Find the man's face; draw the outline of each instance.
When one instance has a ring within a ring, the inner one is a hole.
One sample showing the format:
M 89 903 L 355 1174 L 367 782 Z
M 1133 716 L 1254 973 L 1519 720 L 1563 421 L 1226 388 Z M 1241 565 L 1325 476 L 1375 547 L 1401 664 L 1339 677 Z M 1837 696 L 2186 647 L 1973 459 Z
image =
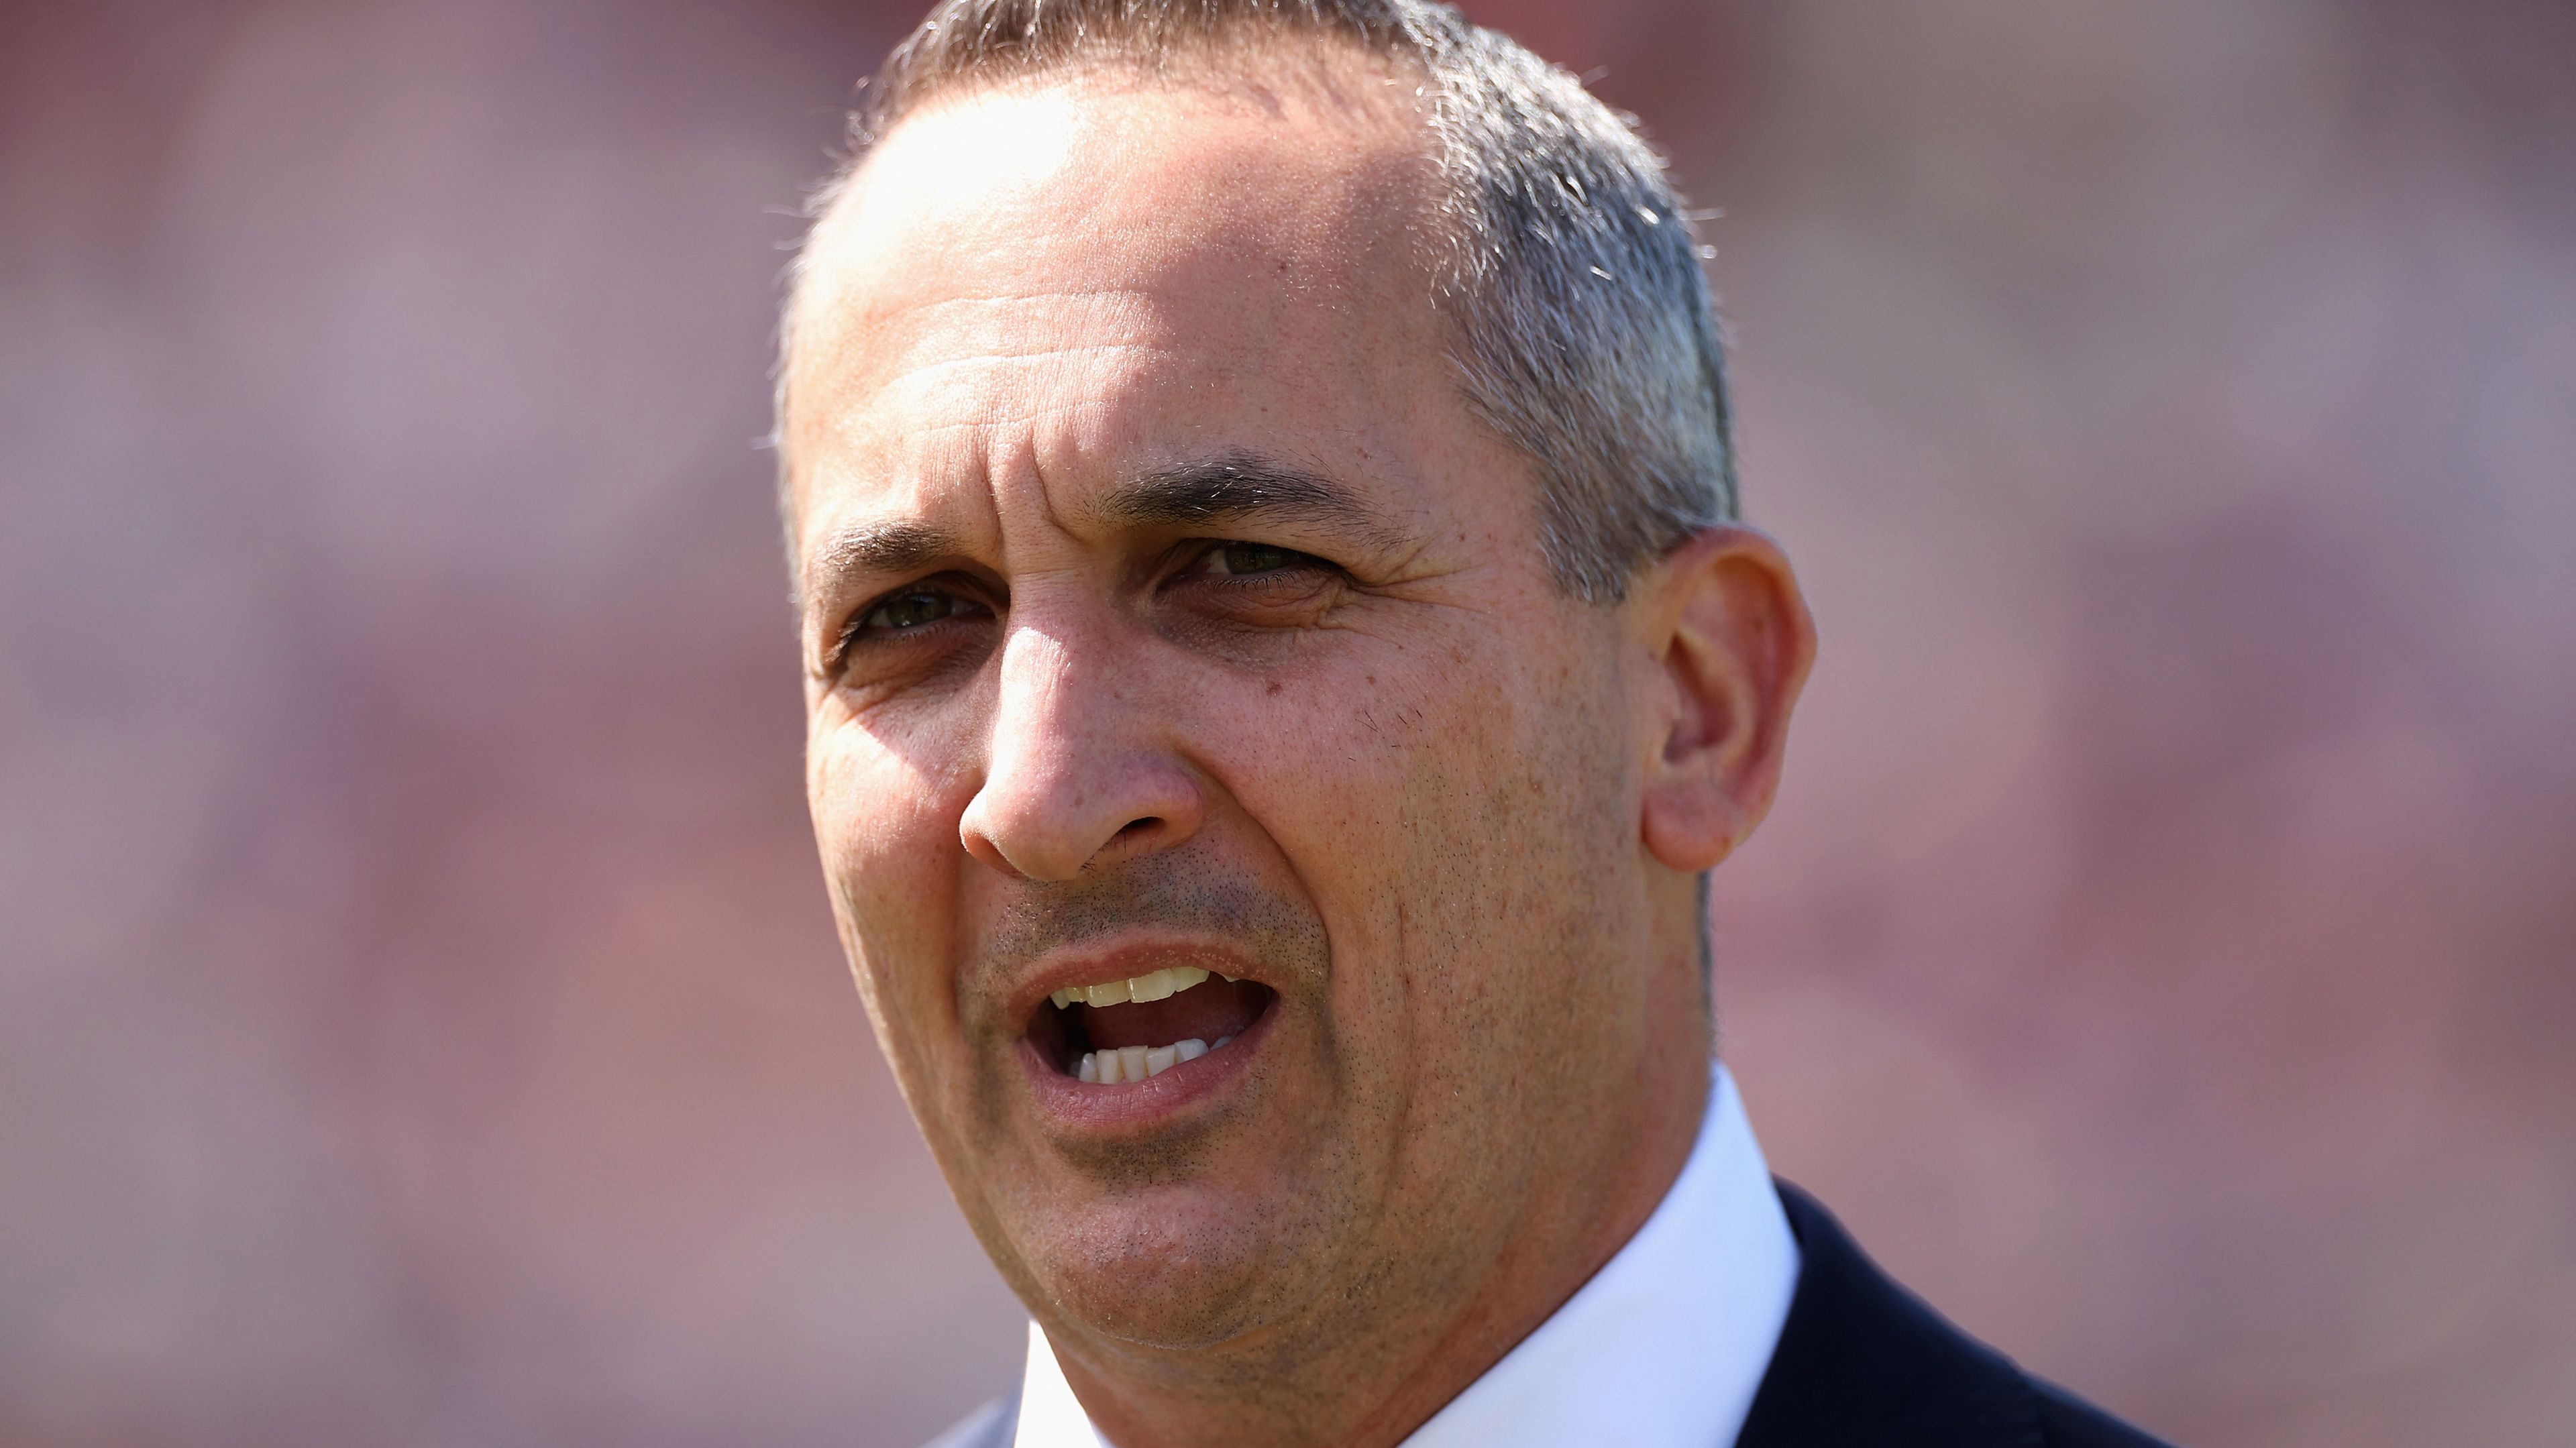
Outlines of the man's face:
M 1536 537 L 1533 469 L 1467 415 L 1415 255 L 1432 172 L 1407 115 L 1351 112 L 1292 87 L 1258 101 L 1098 81 L 957 98 L 900 124 L 817 234 L 789 377 L 812 812 L 838 922 L 883 1049 L 963 1209 L 1017 1292 L 1076 1354 L 1300 1341 L 1299 1323 L 1369 1324 L 1379 1343 L 1532 1243 L 1560 1239 L 1635 1145 L 1648 1036 L 1695 998 L 1649 976 L 1634 677 L 1647 663 L 1613 610 L 1570 601 L 1550 582 Z

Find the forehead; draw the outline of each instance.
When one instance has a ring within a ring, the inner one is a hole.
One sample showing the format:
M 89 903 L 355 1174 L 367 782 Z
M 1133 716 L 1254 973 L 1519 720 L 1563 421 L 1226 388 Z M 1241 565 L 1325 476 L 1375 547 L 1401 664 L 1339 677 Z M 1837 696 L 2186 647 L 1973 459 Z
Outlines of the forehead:
M 877 147 L 814 232 L 793 309 L 784 433 L 799 497 L 860 489 L 890 503 L 908 487 L 965 470 L 1151 465 L 1153 452 L 1261 445 L 1248 431 L 1322 430 L 1387 445 L 1455 410 L 1430 289 L 1418 264 L 1435 174 L 1406 83 L 1356 63 L 1330 78 L 1252 90 L 1100 78 L 963 94 L 907 118 Z

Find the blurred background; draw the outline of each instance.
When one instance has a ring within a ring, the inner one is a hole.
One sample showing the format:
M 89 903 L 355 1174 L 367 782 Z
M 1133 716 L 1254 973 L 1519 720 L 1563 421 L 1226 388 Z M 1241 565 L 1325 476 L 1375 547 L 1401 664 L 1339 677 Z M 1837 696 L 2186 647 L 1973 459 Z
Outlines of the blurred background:
M 843 105 L 920 3 L 99 0 L 0 8 L 0 1445 L 914 1443 L 1011 1379 L 1021 1319 L 962 1227 L 881 1066 L 835 946 L 801 807 L 799 699 L 762 434 L 773 293 L 800 188 L 824 169 Z M 2162 1433 L 2199 1445 L 2565 1444 L 2576 1411 L 2576 6 L 2496 0 L 1746 0 L 1563 4 L 1471 4 L 1642 115 L 1703 207 L 1737 341 L 1751 513 L 1801 561 L 1826 641 L 1779 808 L 1717 893 L 1725 1043 L 1776 1168 L 1821 1192 L 1886 1262 L 1974 1331 Z

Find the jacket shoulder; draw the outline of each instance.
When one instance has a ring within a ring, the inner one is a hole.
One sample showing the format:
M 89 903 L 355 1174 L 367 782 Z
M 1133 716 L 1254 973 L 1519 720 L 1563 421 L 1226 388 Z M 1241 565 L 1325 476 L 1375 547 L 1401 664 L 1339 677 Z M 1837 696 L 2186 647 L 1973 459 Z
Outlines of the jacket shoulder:
M 926 1444 L 923 1448 L 1010 1448 L 1017 1426 L 1017 1392 L 1009 1396 L 986 1403 Z
M 1849 1448 L 1902 1442 L 1920 1448 L 2160 1448 L 2153 1439 L 2025 1373 L 2009 1359 L 1967 1335 L 1878 1269 L 1820 1204 L 1784 1181 L 1778 1191 L 1801 1250 L 1801 1267 L 1787 1320 L 1738 1441 L 1738 1448 Z
M 2034 1377 L 2027 1379 L 2038 1403 L 2043 1443 L 2049 1448 L 2166 1448 L 2162 1443 L 2049 1382 Z

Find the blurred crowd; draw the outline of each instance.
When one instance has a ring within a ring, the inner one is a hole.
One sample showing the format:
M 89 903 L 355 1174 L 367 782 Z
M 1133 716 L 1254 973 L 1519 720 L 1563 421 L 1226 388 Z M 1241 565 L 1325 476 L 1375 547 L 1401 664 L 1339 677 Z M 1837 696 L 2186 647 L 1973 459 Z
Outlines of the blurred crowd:
M 1021 1320 L 954 1212 L 881 1064 L 838 955 L 802 812 L 800 705 L 763 434 L 776 277 L 852 91 L 922 3 L 108 0 L 0 8 L 0 1444 L 912 1444 L 1010 1379 Z M 1493 0 L 1471 5 L 1641 116 L 1700 206 L 1735 344 L 1749 511 L 1800 564 L 1825 640 L 1775 815 L 1715 891 L 1722 1037 L 1776 1170 L 1818 1190 L 1894 1271 L 2031 1366 L 2182 1442 L 2299 1448 L 2562 1443 L 2576 1413 L 2576 186 L 2576 9 L 2543 0 L 1947 0 Z

